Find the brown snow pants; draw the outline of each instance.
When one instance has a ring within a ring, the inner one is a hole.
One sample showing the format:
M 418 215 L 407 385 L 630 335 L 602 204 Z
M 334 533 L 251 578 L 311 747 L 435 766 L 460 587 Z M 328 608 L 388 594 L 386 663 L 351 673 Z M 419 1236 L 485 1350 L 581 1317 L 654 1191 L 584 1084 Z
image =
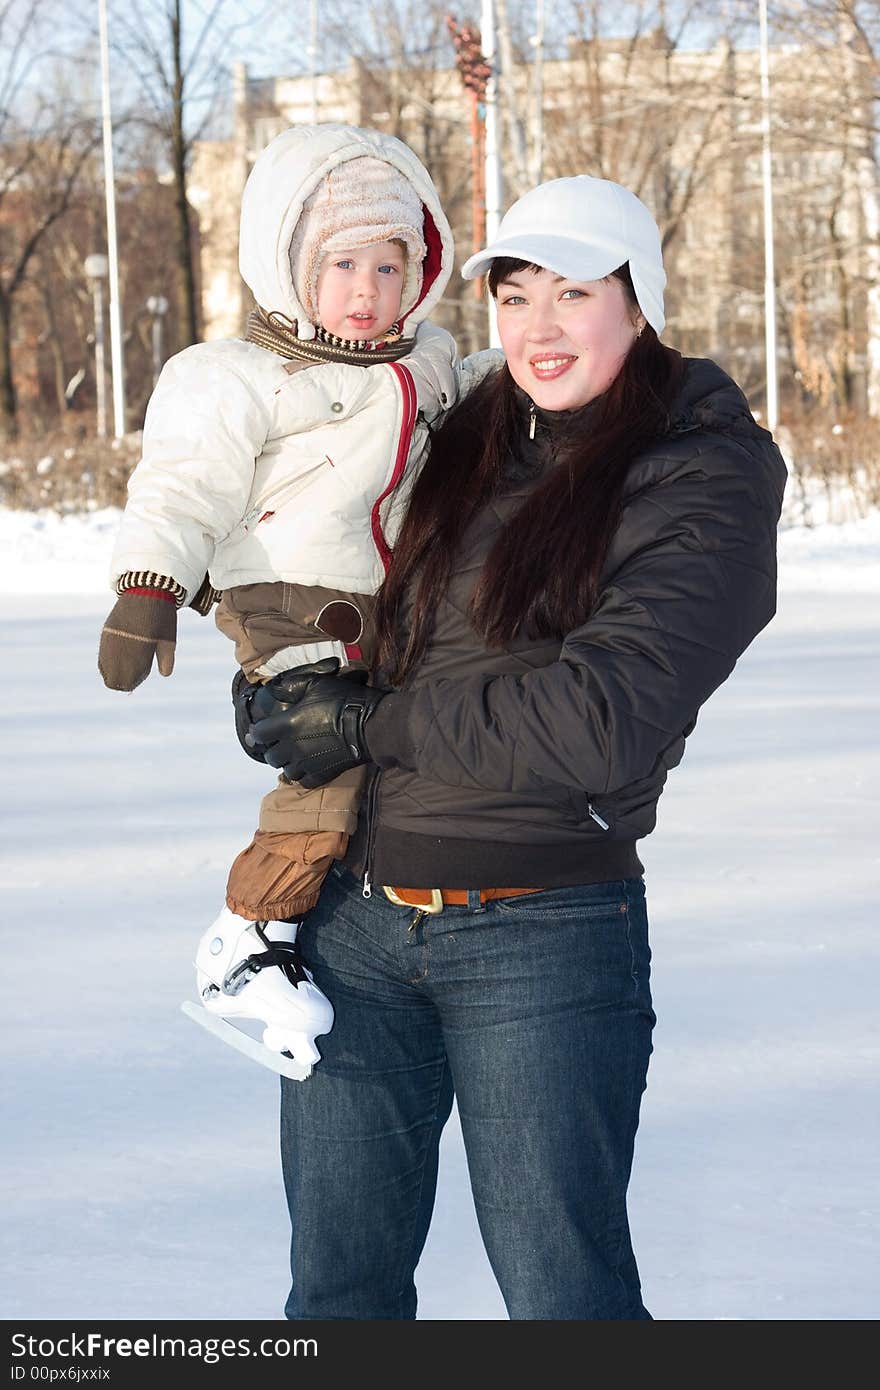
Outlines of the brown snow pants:
M 320 789 L 308 790 L 282 776 L 277 785 L 262 801 L 258 828 L 250 844 L 234 860 L 227 883 L 226 903 L 231 910 L 251 920 L 276 920 L 301 915 L 317 902 L 322 882 L 334 859 L 344 856 L 355 823 L 366 770 L 355 767 Z M 369 667 L 375 644 L 372 622 L 374 597 L 314 586 L 277 582 L 240 586 L 224 592 L 215 615 L 218 628 L 235 642 L 236 659 L 250 680 L 266 681 L 280 671 L 313 659 L 305 649 L 332 638 L 345 646 L 344 670 Z

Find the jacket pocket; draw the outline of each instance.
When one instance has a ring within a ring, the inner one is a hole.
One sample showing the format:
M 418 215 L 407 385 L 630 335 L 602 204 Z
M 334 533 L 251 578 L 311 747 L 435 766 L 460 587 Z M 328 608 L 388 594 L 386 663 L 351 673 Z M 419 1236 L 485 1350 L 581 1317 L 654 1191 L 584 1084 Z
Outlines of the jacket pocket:
M 613 830 L 613 820 L 609 813 L 594 801 L 591 794 L 573 789 L 563 790 L 557 786 L 554 790 L 554 800 L 556 804 L 565 815 L 566 819 L 578 825 L 590 824 L 603 833 L 608 834 Z
M 587 795 L 586 799 L 587 816 L 604 832 L 611 832 L 613 828 L 613 824 L 608 814 L 600 810 Z

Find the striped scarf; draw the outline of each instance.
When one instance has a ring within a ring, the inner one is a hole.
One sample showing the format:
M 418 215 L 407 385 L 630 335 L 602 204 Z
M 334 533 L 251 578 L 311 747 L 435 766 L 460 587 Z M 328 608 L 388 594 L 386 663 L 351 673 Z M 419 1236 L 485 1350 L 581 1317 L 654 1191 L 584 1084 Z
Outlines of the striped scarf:
M 316 339 L 302 340 L 296 337 L 296 325 L 277 312 L 269 313 L 258 307 L 249 314 L 246 327 L 245 339 L 289 359 L 315 363 L 330 361 L 362 366 L 398 360 L 409 353 L 414 343 L 414 338 L 402 338 L 395 324 L 383 338 L 367 343 L 339 338 L 318 327 Z

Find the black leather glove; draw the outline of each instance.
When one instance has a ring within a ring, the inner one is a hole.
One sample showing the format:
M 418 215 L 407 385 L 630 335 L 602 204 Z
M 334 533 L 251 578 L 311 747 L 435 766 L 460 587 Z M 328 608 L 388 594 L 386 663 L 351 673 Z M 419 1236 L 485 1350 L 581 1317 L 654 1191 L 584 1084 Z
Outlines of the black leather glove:
M 258 682 L 251 682 L 243 671 L 238 671 L 232 682 L 232 698 L 234 707 L 236 733 L 241 746 L 250 757 L 259 762 L 266 762 L 266 748 L 253 737 L 253 726 L 256 721 L 278 712 L 280 702 L 285 707 L 301 698 L 313 677 L 337 673 L 341 662 L 336 658 L 328 658 L 315 663 L 292 669 L 275 678 L 270 684 L 272 689 L 266 694 L 267 686 Z
M 233 680 L 232 689 L 236 733 L 241 746 L 250 757 L 259 762 L 264 762 L 265 749 L 255 743 L 252 734 L 253 718 L 251 704 L 254 696 L 263 689 L 262 684 L 250 682 L 244 672 L 239 670 Z
M 386 693 L 366 686 L 367 672 L 360 671 L 338 676 L 339 661 L 331 659 L 296 668 L 277 676 L 248 698 L 248 726 L 244 734 L 253 748 L 262 750 L 262 761 L 282 769 L 287 777 L 308 789 L 323 786 L 345 770 L 371 761 L 364 733 L 366 723 Z

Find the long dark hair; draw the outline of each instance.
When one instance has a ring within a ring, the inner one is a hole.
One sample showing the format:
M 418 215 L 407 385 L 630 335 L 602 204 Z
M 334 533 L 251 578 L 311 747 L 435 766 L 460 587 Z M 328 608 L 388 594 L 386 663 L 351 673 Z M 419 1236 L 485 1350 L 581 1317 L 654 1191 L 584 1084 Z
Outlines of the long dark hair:
M 504 525 L 487 558 L 471 599 L 471 624 L 488 646 L 501 646 L 521 633 L 536 637 L 560 636 L 586 619 L 595 603 L 602 564 L 619 519 L 626 473 L 635 454 L 669 427 L 669 408 L 680 387 L 684 368 L 679 354 L 660 343 L 651 325 L 644 325 L 610 388 L 586 407 L 583 428 L 577 428 L 579 411 L 567 416 L 556 453 L 556 466 L 546 470 L 525 502 Z M 460 539 L 475 514 L 500 492 L 513 446 L 524 425 L 515 384 L 506 365 L 489 376 L 450 412 L 431 441 L 430 455 L 416 483 L 376 608 L 380 664 L 391 683 L 402 684 L 426 648 L 437 606 L 447 589 Z M 522 261 L 500 259 L 493 262 L 488 284 L 493 295 L 500 280 L 530 267 Z M 404 593 L 415 584 L 412 624 L 405 645 L 399 641 L 399 622 Z M 612 273 L 623 284 L 633 310 L 638 307 L 627 264 Z

